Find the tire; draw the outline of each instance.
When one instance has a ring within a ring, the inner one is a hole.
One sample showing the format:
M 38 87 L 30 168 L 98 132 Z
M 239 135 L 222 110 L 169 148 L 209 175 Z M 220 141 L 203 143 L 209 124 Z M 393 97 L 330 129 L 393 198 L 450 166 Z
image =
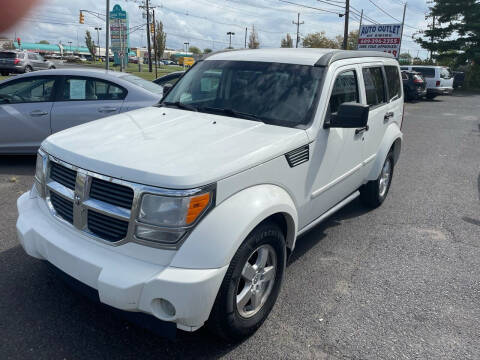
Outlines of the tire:
M 10 73 L 6 71 L 2 71 L 1 74 L 3 76 L 8 76 L 9 74 Z
M 57 68 L 54 66 L 50 66 L 49 68 L 50 70 L 55 69 Z
M 433 94 L 427 94 L 426 97 L 428 100 L 434 100 L 432 99 L 436 98 L 437 95 Z
M 394 170 L 394 162 L 393 153 L 394 152 L 390 151 L 382 167 L 382 171 L 377 179 L 369 182 L 360 188 L 360 199 L 362 203 L 366 206 L 370 208 L 377 208 L 383 203 L 387 196 L 390 188 L 393 176 Z
M 261 224 L 251 232 L 236 252 L 229 266 L 218 293 L 207 324 L 208 328 L 218 336 L 228 341 L 239 341 L 253 334 L 264 322 L 274 305 L 280 291 L 286 264 L 286 248 L 284 235 L 279 226 L 273 222 L 266 222 Z M 257 273 L 255 269 L 261 269 L 261 259 L 266 259 L 266 266 Z M 265 280 L 262 275 L 264 270 L 267 275 L 270 280 Z M 246 301 L 237 304 L 237 299 Z M 258 301 L 258 307 L 255 306 L 254 301 Z
M 28 73 L 33 71 L 32 67 L 28 66 L 26 66 L 24 70 L 24 73 Z

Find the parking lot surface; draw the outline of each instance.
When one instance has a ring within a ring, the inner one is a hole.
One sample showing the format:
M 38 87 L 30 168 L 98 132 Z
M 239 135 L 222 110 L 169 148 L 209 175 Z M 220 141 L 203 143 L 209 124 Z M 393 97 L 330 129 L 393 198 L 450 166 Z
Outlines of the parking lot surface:
M 35 161 L 33 157 L 4 157 L 0 159 L 0 359 L 63 359 L 194 358 L 273 359 L 480 359 L 480 95 L 463 93 L 431 101 L 406 104 L 404 127 L 404 144 L 389 196 L 381 208 L 369 212 L 355 201 L 300 239 L 288 265 L 284 285 L 276 305 L 265 323 L 254 336 L 239 344 L 226 344 L 204 330 L 191 334 L 180 332 L 175 341 L 165 340 L 114 315 L 103 307 L 75 293 L 53 274 L 45 264 L 26 255 L 16 239 L 16 198 L 32 186 Z

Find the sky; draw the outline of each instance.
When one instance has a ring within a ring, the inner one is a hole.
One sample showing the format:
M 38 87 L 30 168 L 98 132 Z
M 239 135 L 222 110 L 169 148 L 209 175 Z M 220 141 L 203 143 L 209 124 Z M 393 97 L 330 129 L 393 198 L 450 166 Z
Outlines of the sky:
M 274 0 L 149 0 L 155 8 L 156 19 L 162 21 L 167 35 L 167 48 L 182 49 L 185 41 L 202 49 L 209 48 L 217 50 L 227 48 L 229 39 L 227 32 L 234 32 L 232 39 L 232 47 L 244 47 L 245 27 L 250 31 L 253 25 L 258 32 L 261 47 L 279 47 L 281 39 L 289 32 L 295 40 L 296 26 L 292 22 L 297 20 L 297 13 L 300 13 L 300 36 L 303 37 L 310 33 L 325 31 L 328 36 L 333 38 L 337 35 L 343 34 L 344 19 L 339 17 L 337 13 L 343 13 L 342 0 Z M 94 26 L 102 27 L 100 34 L 100 45 L 105 46 L 105 27 L 102 20 L 85 12 L 85 24 L 79 24 L 79 9 L 85 9 L 105 15 L 105 0 L 44 0 L 18 23 L 1 36 L 19 37 L 26 42 L 37 42 L 41 40 L 66 44 L 71 41 L 73 45 L 85 45 L 85 30 L 90 30 L 95 41 L 97 36 Z M 359 29 L 359 13 L 363 8 L 368 20 L 364 20 L 364 24 L 370 24 L 369 19 L 384 24 L 400 23 L 403 13 L 403 2 L 399 0 L 351 0 L 352 13 L 349 25 L 351 30 Z M 428 28 L 425 16 L 427 9 L 426 0 L 409 0 L 407 7 L 402 52 L 409 51 L 412 56 L 426 57 L 428 53 L 412 40 L 412 35 L 420 30 Z M 129 13 L 130 28 L 145 24 L 146 20 L 142 17 L 141 0 L 110 0 L 111 7 L 118 4 Z M 130 47 L 146 46 L 146 31 L 144 26 L 130 34 Z

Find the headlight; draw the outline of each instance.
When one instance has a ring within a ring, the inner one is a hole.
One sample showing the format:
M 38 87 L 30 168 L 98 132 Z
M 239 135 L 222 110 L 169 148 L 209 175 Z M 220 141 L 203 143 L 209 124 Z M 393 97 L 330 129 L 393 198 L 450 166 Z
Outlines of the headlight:
M 214 191 L 206 191 L 190 196 L 168 196 L 149 194 L 144 194 L 142 198 L 135 231 L 135 236 L 139 239 L 166 244 L 175 244 L 184 236 L 189 229 L 193 227 L 206 212 L 212 207 L 214 198 Z
M 36 163 L 35 178 L 35 180 L 34 178 L 36 190 L 43 199 L 45 196 L 45 185 L 46 163 L 47 158 L 46 154 L 41 150 L 40 149 L 37 153 Z

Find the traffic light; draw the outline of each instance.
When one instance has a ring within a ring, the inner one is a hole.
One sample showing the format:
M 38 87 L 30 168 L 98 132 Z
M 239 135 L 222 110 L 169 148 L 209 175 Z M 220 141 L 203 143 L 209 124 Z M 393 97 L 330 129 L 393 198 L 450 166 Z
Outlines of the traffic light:
M 79 19 L 79 23 L 82 24 L 84 24 L 84 15 L 82 11 L 80 11 Z
M 153 35 L 155 31 L 155 29 L 154 24 L 152 23 L 150 23 L 150 31 Z

